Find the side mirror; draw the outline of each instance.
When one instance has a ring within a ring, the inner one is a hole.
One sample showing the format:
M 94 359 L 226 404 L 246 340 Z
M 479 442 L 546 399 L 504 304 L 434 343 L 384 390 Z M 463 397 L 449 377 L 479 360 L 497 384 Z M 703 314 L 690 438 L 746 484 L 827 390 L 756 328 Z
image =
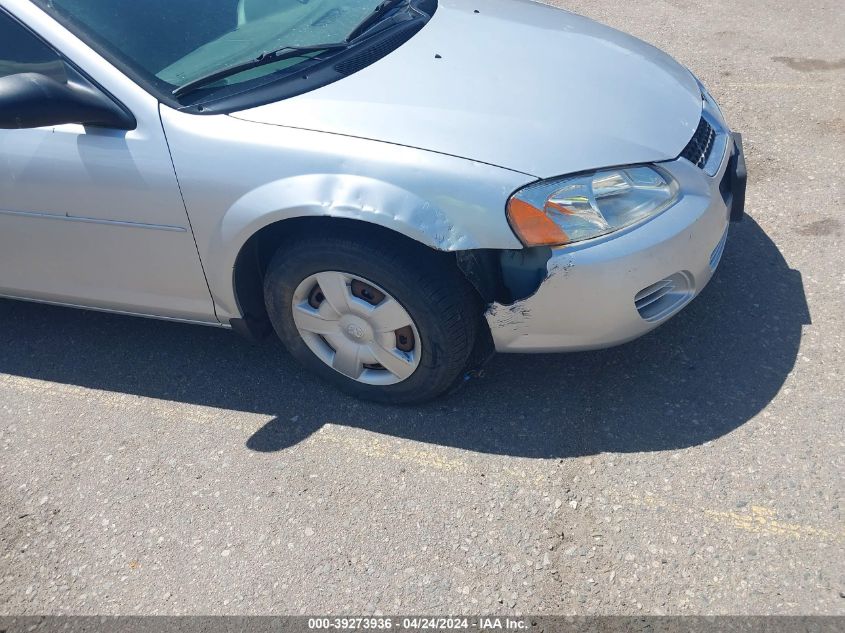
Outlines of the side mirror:
M 135 118 L 94 87 L 78 82 L 61 83 L 50 77 L 37 73 L 19 73 L 0 78 L 0 129 L 10 129 L 33 128 L 73 123 L 128 130 L 136 128 Z

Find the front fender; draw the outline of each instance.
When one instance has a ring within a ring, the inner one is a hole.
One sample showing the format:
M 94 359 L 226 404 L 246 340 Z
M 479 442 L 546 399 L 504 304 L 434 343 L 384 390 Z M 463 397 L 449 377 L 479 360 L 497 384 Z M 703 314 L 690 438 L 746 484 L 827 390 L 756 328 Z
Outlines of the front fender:
M 529 175 L 473 161 L 376 141 L 244 121 L 227 116 L 196 116 L 162 107 L 162 119 L 201 258 L 220 321 L 240 317 L 235 298 L 232 273 L 239 253 L 248 240 L 267 225 L 298 217 L 334 217 L 369 222 L 397 232 L 437 250 L 454 251 L 483 248 L 514 249 L 523 248 L 509 227 L 505 214 L 505 204 L 511 192 L 535 179 Z
M 220 252 L 231 251 L 233 245 L 238 248 L 236 254 L 251 236 L 270 224 L 298 217 L 333 217 L 370 222 L 401 233 L 434 249 L 447 251 L 480 248 L 478 240 L 448 216 L 436 201 L 426 200 L 411 192 L 381 180 L 362 176 L 333 174 L 309 174 L 273 181 L 247 193 L 236 202 L 223 217 L 214 239 L 214 250 Z

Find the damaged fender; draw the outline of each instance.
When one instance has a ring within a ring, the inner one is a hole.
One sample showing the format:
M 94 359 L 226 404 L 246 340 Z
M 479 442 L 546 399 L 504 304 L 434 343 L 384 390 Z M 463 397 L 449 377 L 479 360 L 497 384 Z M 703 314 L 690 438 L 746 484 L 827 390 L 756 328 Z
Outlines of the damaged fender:
M 259 230 L 277 222 L 300 217 L 330 217 L 364 221 L 398 232 L 433 249 L 456 252 L 479 248 L 520 250 L 522 246 L 508 225 L 504 206 L 513 191 L 537 179 L 532 176 L 470 160 L 377 141 L 241 120 L 227 115 L 199 117 L 161 106 L 161 116 L 179 181 L 219 319 L 224 322 L 241 317 L 234 292 L 233 271 L 240 250 Z
M 325 216 L 370 222 L 401 233 L 434 249 L 446 251 L 471 249 L 480 247 L 474 235 L 464 232 L 434 203 L 386 182 L 362 176 L 334 174 L 309 174 L 271 182 L 247 193 L 234 204 L 224 217 L 219 236 L 221 240 L 232 239 L 230 233 L 251 235 L 261 228 L 281 219 Z M 297 201 L 290 206 L 261 215 L 256 221 L 254 209 L 273 209 L 280 201 Z

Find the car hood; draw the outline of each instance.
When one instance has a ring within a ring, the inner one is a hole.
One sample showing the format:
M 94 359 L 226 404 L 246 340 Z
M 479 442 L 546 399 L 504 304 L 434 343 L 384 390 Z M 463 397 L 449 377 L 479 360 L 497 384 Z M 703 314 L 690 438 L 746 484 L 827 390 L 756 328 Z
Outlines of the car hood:
M 574 14 L 525 0 L 442 0 L 428 26 L 393 53 L 349 77 L 301 96 L 231 114 L 249 121 L 307 129 L 371 139 L 443 153 L 503 167 L 538 177 L 548 177 L 609 166 L 676 159 L 693 135 L 702 114 L 702 93 L 693 75 L 667 55 L 637 39 Z

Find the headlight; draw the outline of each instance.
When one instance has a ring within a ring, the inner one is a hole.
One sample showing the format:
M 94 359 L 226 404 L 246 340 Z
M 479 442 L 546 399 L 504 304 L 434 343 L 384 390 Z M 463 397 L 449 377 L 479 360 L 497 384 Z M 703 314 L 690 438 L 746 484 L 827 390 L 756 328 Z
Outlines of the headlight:
M 608 234 L 660 213 L 675 203 L 678 197 L 678 185 L 669 175 L 652 167 L 635 166 L 543 181 L 530 185 L 514 194 L 508 203 L 507 213 L 511 226 L 526 246 L 561 245 L 574 243 Z

